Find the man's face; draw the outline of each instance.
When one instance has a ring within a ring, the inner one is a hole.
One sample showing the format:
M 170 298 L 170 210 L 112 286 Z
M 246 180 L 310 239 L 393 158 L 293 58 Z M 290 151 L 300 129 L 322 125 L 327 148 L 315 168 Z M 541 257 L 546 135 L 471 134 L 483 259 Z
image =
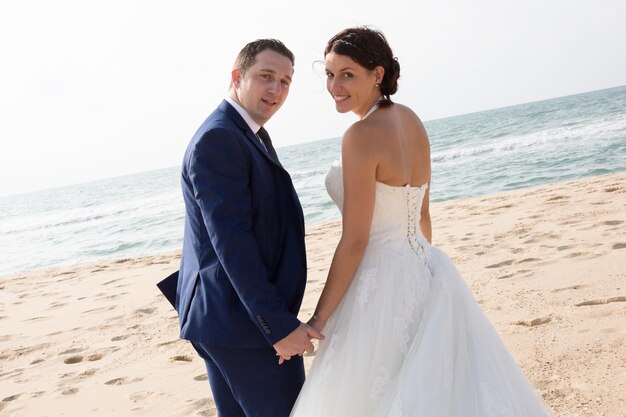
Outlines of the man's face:
M 272 50 L 265 50 L 257 55 L 255 63 L 243 75 L 239 69 L 234 69 L 231 74 L 234 91 L 238 102 L 259 125 L 264 125 L 282 105 L 287 97 L 293 73 L 293 68 L 290 59 Z

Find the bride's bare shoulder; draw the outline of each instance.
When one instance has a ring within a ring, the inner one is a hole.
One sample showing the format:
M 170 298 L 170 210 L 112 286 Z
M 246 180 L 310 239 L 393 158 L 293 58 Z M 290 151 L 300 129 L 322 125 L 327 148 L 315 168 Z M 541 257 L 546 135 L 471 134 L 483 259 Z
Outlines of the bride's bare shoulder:
M 406 105 L 402 104 L 398 104 L 396 103 L 395 105 L 398 109 L 404 116 L 412 119 L 416 122 L 420 124 L 422 124 L 422 123 L 421 119 L 413 109 Z

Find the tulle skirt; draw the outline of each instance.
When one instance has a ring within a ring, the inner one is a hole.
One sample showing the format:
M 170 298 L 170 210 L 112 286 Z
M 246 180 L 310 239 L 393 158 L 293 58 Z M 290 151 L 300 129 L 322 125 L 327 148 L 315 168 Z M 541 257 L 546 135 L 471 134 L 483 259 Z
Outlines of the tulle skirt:
M 306 381 L 291 413 L 292 417 L 537 417 L 552 415 L 505 347 L 452 262 L 445 253 L 429 244 L 423 260 L 409 249 L 391 249 L 383 245 L 369 247 L 345 296 L 323 331 L 327 338 L 320 343 Z

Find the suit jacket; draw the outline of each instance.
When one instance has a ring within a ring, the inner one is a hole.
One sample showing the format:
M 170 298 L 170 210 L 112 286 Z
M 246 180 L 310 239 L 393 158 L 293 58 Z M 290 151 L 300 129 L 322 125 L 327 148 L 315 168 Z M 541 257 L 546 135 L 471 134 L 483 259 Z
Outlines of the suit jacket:
M 204 122 L 192 138 L 184 156 L 181 183 L 186 212 L 182 255 L 176 290 L 175 306 L 178 311 L 182 338 L 223 347 L 265 347 L 275 343 L 293 331 L 300 323 L 297 317 L 304 293 L 306 281 L 306 254 L 304 240 L 304 220 L 301 206 L 288 173 L 272 158 L 241 116 L 231 105 L 224 100 Z

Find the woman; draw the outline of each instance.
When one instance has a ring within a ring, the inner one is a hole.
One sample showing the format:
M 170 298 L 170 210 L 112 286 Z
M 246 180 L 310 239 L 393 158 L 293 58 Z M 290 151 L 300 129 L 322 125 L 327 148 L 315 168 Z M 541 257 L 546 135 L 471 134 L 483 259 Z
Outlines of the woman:
M 335 252 L 325 286 L 309 324 L 325 334 L 291 417 L 441 416 L 485 417 L 492 416 L 537 417 L 551 414 L 507 351 L 449 258 L 431 243 L 431 222 L 429 212 L 430 156 L 428 136 L 420 120 L 408 107 L 392 102 L 390 96 L 396 93 L 400 67 L 382 33 L 365 27 L 345 29 L 329 41 L 324 51 L 328 90 L 339 113 L 353 112 L 360 118 L 345 132 L 342 142 L 342 163 L 331 167 L 326 180 L 327 190 L 342 212 L 342 236 Z

